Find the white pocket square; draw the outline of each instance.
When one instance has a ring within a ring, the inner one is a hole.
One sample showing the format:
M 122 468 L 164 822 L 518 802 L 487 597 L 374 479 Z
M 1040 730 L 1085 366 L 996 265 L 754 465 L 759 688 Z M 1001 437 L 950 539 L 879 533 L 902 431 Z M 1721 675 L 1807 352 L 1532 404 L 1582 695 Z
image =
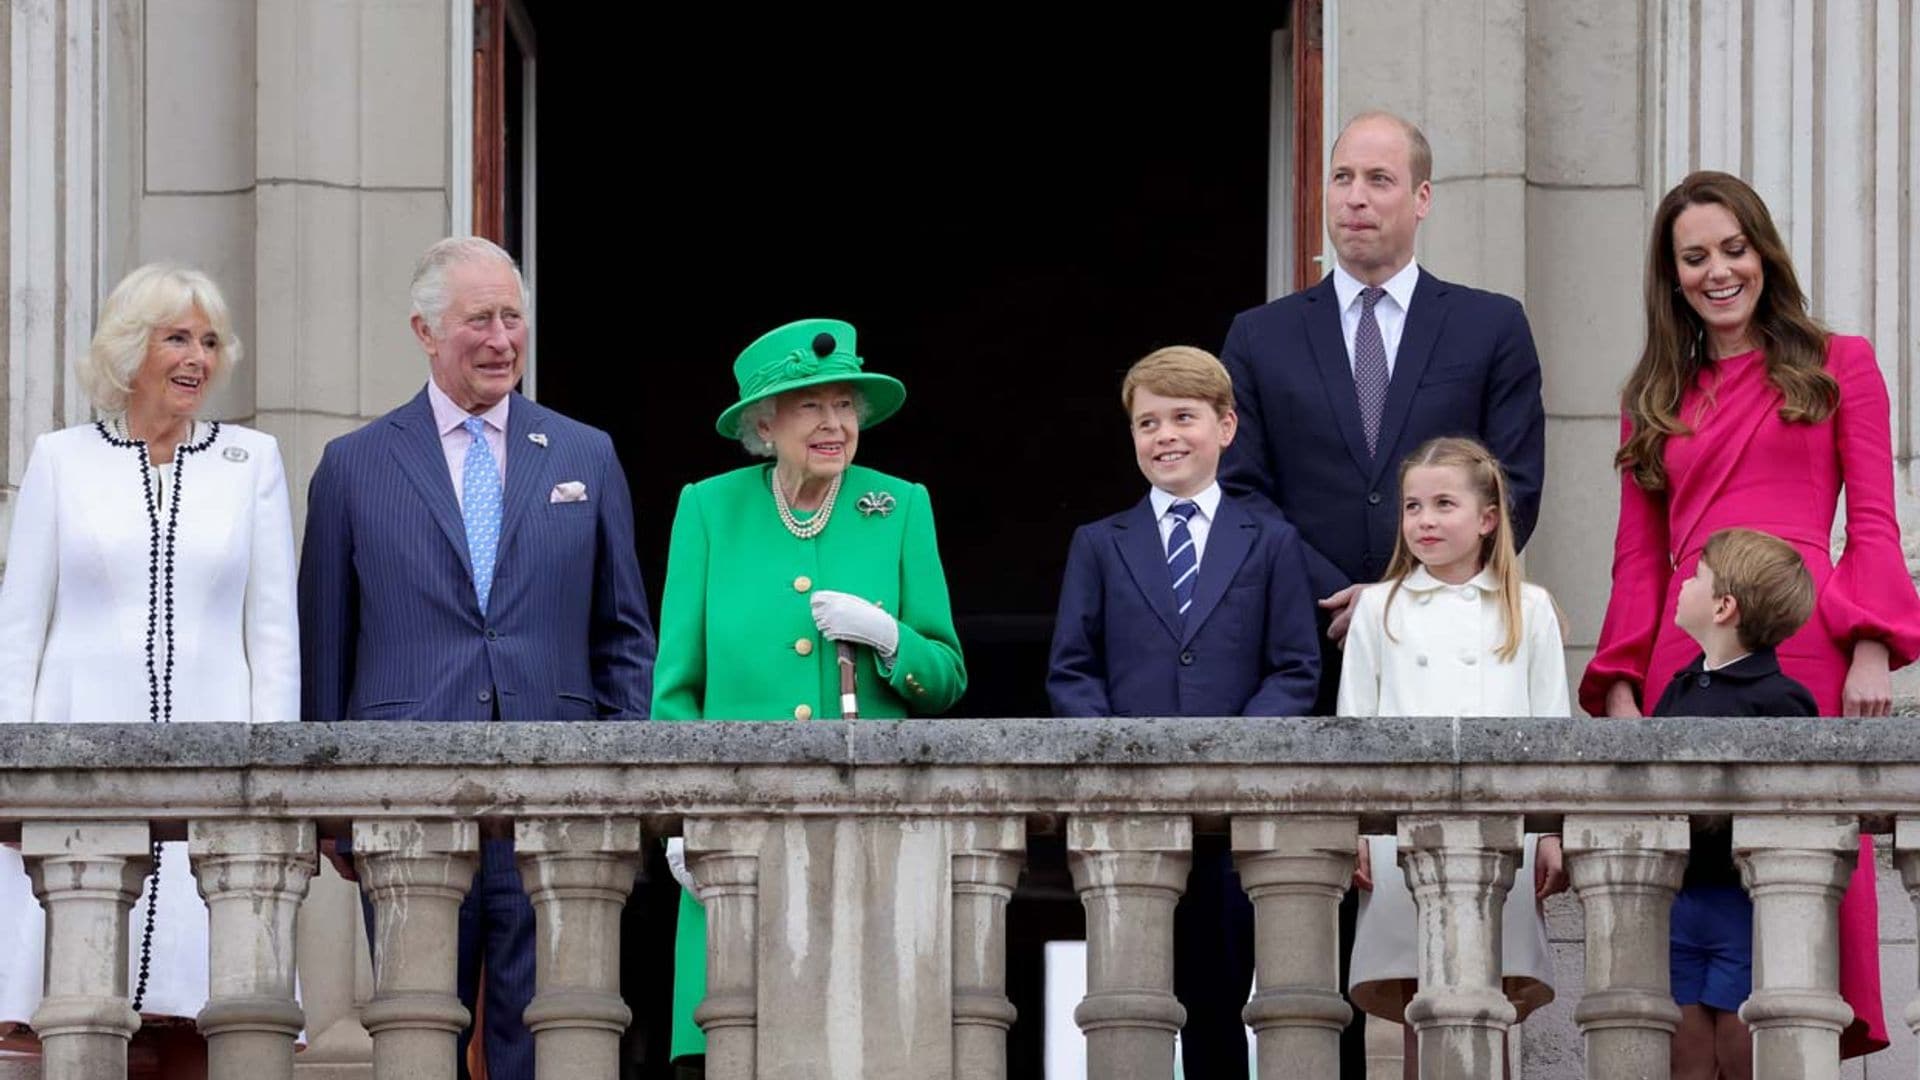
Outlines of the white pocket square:
M 549 498 L 549 503 L 585 502 L 588 498 L 585 483 L 578 481 L 569 481 L 556 484 L 551 490 Z

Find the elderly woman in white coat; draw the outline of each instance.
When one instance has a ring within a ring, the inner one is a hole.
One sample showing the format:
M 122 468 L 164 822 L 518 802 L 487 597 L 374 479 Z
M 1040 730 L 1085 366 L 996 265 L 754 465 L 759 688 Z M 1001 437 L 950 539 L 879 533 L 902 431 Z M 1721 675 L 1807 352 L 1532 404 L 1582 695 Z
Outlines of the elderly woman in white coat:
M 299 695 L 293 537 L 281 455 L 271 435 L 201 417 L 211 390 L 239 361 L 241 347 L 221 293 L 204 274 L 182 267 L 153 263 L 131 272 L 106 299 L 96 336 L 75 366 L 99 419 L 42 436 L 35 442 L 16 501 L 0 601 L 0 722 L 260 722 L 297 720 Z M 193 1019 L 208 998 L 208 925 L 182 843 L 155 845 L 160 868 L 130 918 L 129 982 L 148 1029 L 192 1039 L 166 1018 Z M 16 848 L 0 846 L 0 1031 L 30 1022 L 42 992 L 43 921 Z

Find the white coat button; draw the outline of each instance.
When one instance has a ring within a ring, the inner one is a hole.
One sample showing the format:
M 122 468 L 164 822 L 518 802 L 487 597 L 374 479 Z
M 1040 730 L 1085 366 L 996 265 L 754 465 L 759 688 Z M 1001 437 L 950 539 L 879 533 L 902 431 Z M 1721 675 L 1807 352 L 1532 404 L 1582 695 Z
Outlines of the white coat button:
M 1418 594 L 1418 602 L 1423 605 L 1431 603 L 1432 595 L 1430 592 L 1423 592 Z
M 1462 653 L 1460 658 L 1462 663 L 1467 666 L 1473 666 L 1477 664 L 1477 656 L 1471 653 Z
M 1423 654 L 1420 654 L 1415 657 L 1416 666 L 1424 667 L 1428 665 L 1429 661 L 1427 656 Z
M 1473 600 L 1477 598 L 1477 590 L 1471 586 L 1462 586 L 1460 590 L 1460 595 L 1462 599 L 1469 600 Z

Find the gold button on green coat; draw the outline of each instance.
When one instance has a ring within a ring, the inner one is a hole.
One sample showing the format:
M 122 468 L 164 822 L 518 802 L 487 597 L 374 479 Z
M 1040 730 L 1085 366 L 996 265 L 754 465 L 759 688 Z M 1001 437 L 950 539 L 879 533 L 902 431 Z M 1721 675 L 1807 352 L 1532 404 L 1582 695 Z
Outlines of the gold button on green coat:
M 817 633 L 807 591 L 816 588 L 842 591 L 880 603 L 899 620 L 899 644 L 892 663 L 884 666 L 873 650 L 858 645 L 857 698 L 863 720 L 938 714 L 952 707 L 965 689 L 966 673 L 953 623 L 929 497 L 924 487 L 857 465 L 846 468 L 844 497 L 823 533 L 804 541 L 788 532 L 772 506 L 771 465 L 762 464 L 722 474 L 684 488 L 674 519 L 664 591 L 652 714 L 655 720 L 785 720 L 796 715 L 796 702 L 821 702 L 827 709 L 809 714 L 828 720 L 841 698 L 835 649 L 810 647 Z M 673 1057 L 704 1053 L 705 1041 L 691 1016 L 705 992 L 705 917 L 696 900 L 683 890 L 676 945 Z M 854 509 L 853 496 L 891 494 L 892 512 L 864 514 Z M 812 662 L 766 663 L 771 648 L 812 656 Z

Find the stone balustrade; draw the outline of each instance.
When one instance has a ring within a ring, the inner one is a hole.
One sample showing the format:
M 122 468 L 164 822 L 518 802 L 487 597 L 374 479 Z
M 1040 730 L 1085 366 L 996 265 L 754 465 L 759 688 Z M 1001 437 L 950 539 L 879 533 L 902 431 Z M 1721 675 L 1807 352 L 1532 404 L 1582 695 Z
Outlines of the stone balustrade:
M 455 1038 L 469 1018 L 455 995 L 455 911 L 471 879 L 482 826 L 510 822 L 539 927 L 535 998 L 527 1015 L 543 1080 L 614 1076 L 618 1035 L 631 1019 L 618 989 L 619 918 L 648 844 L 681 834 L 709 916 L 709 996 L 700 1010 L 714 1080 L 1003 1079 L 1006 1075 L 1005 915 L 1031 832 L 1062 833 L 1088 926 L 1088 992 L 1074 1016 L 1087 1035 L 1090 1076 L 1169 1078 L 1182 1010 L 1172 993 L 1172 919 L 1196 832 L 1226 832 L 1256 913 L 1257 987 L 1245 1015 L 1257 1033 L 1261 1078 L 1335 1075 L 1338 1031 L 1350 1014 L 1336 984 L 1336 914 L 1361 832 L 1395 831 L 1420 912 L 1422 989 L 1409 1007 L 1427 1080 L 1495 1077 L 1511 1008 L 1499 992 L 1498 928 L 1525 829 L 1563 831 L 1571 882 L 1586 910 L 1586 990 L 1579 1007 L 1588 1077 L 1664 1077 L 1676 1011 L 1667 995 L 1667 911 L 1686 859 L 1690 821 L 1727 822 L 1756 911 L 1756 985 L 1743 1014 L 1754 1029 L 1757 1077 L 1836 1077 L 1836 1041 L 1850 1014 L 1837 994 L 1836 907 L 1862 831 L 1893 831 L 1900 872 L 1920 904 L 1920 729 L 1895 721 L 1136 720 L 766 724 L 0 726 L 0 839 L 18 841 L 48 915 L 48 994 L 37 1017 L 47 1080 L 124 1077 L 126 1041 L 139 1022 L 126 1003 L 125 923 L 149 864 L 150 840 L 184 838 L 212 918 L 211 997 L 201 1016 L 215 1080 L 290 1078 L 302 1015 L 294 994 L 293 916 L 316 869 L 316 837 L 352 834 L 363 886 L 377 915 L 374 997 L 363 1011 L 376 1078 L 453 1078 Z

